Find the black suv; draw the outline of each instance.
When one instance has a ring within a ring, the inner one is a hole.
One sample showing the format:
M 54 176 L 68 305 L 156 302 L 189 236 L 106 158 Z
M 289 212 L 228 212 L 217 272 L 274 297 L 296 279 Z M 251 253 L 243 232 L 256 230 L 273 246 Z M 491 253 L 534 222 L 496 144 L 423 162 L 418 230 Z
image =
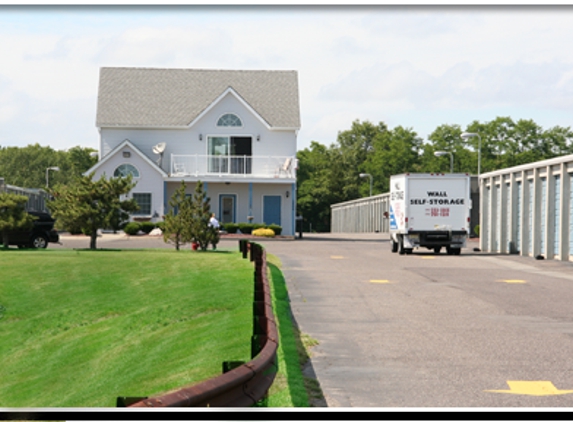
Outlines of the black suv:
M 8 233 L 9 245 L 16 245 L 20 248 L 24 248 L 28 247 L 35 248 L 46 248 L 49 243 L 55 243 L 59 242 L 59 234 L 54 228 L 55 221 L 47 212 L 28 211 L 29 214 L 38 218 L 34 220 L 32 229 L 21 231 L 11 231 Z M 1 236 L 0 238 L 0 244 L 2 241 Z

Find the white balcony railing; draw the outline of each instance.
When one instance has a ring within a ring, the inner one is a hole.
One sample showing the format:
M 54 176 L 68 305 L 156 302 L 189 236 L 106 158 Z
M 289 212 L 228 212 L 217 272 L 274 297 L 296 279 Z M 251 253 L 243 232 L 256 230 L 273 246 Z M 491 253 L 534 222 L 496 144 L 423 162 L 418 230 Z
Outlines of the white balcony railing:
M 181 177 L 192 176 L 196 177 L 209 176 L 218 176 L 228 178 L 296 178 L 296 160 L 294 156 L 228 156 L 220 155 L 216 156 L 212 155 L 179 155 L 171 154 L 170 177 Z

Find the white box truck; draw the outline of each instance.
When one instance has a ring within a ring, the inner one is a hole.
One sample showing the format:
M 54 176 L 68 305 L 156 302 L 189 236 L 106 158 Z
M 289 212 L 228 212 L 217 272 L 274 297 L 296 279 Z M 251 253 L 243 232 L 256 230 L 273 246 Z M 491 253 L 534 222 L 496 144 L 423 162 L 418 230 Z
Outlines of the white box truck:
M 415 173 L 390 176 L 390 205 L 389 222 L 392 252 L 398 252 L 402 254 L 411 254 L 414 248 L 426 248 L 438 254 L 444 246 L 448 254 L 457 256 L 465 245 L 470 232 L 470 214 L 471 210 L 470 187 L 470 178 L 469 174 Z

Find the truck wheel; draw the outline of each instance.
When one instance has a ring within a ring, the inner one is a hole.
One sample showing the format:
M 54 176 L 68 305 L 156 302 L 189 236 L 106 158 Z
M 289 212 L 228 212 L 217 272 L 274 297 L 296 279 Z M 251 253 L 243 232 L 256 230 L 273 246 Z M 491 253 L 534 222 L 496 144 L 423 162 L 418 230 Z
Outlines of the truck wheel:
M 401 235 L 398 239 L 399 243 L 399 253 L 400 255 L 404 255 L 405 254 L 405 250 L 403 241 L 403 237 Z
M 391 239 L 391 252 L 394 253 L 398 252 L 398 243 Z
M 43 235 L 35 235 L 32 239 L 31 246 L 34 248 L 38 249 L 43 248 L 47 248 L 48 243 L 48 239 Z
M 409 255 L 412 254 L 413 250 L 412 248 L 406 248 L 405 251 L 405 253 Z
M 441 250 L 441 247 L 434 247 L 433 249 L 435 254 L 439 254 Z
M 449 255 L 453 255 L 455 252 L 456 251 L 452 248 L 448 246 L 447 245 L 446 250 L 447 254 Z
M 461 253 L 461 248 L 458 248 L 454 249 L 454 255 L 460 255 Z

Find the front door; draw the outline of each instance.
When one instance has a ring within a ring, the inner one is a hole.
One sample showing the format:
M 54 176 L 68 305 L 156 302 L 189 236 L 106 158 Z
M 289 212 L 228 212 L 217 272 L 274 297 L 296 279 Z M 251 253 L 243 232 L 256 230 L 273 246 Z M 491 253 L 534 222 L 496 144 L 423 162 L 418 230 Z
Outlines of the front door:
M 273 224 L 281 225 L 281 195 L 268 195 L 263 197 L 263 222 L 268 225 Z
M 228 194 L 220 195 L 220 207 L 219 207 L 221 215 L 220 216 L 220 224 L 231 223 L 235 223 L 235 211 L 236 195 Z

